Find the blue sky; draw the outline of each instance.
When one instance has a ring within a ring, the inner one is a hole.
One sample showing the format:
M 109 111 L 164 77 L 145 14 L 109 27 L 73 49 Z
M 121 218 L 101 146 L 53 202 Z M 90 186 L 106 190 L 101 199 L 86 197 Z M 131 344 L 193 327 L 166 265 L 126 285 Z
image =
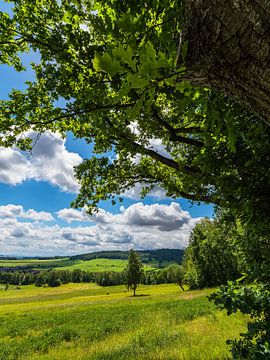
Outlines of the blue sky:
M 83 140 L 75 140 L 72 134 L 67 134 L 67 139 L 61 139 L 58 134 L 47 133 L 43 135 L 34 148 L 32 156 L 23 154 L 16 149 L 0 149 L 0 255 L 32 256 L 69 255 L 107 249 L 127 249 L 131 248 L 144 249 L 165 247 L 174 248 L 181 248 L 187 245 L 190 232 L 200 217 L 206 216 L 211 217 L 214 209 L 211 205 L 192 205 L 184 199 L 168 199 L 158 188 L 154 196 L 139 200 L 138 189 L 125 194 L 123 203 L 113 206 L 108 201 L 100 204 L 101 212 L 90 218 L 83 210 L 75 210 L 70 208 L 71 201 L 75 199 L 79 186 L 73 175 L 73 166 L 79 164 L 83 159 L 91 156 L 91 145 L 87 145 Z M 26 80 L 33 79 L 33 74 L 29 68 L 24 72 L 18 73 L 13 69 L 0 64 L 1 87 L 0 92 L 0 99 L 7 99 L 9 91 L 13 88 L 24 89 Z M 24 64 L 28 65 L 33 59 L 38 60 L 37 56 L 31 54 L 23 57 Z M 33 138 L 36 134 L 30 134 Z

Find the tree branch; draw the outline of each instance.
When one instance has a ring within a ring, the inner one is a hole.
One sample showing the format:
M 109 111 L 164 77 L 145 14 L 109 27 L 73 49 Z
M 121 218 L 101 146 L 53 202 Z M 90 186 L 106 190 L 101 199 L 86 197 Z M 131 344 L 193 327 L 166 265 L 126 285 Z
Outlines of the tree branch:
M 178 135 L 173 127 L 168 123 L 160 116 L 156 107 L 152 106 L 152 111 L 155 118 L 165 129 L 167 129 L 170 135 L 170 140 L 173 141 L 179 142 L 194 146 L 199 147 L 203 147 L 204 145 L 204 143 L 195 139 L 185 137 Z
M 32 122 L 34 121 L 29 121 L 30 124 L 36 125 L 40 124 L 42 125 L 46 125 L 57 121 L 63 119 L 71 117 L 73 117 L 97 111 L 111 109 L 117 108 L 118 109 L 122 108 L 122 109 L 134 106 L 134 103 L 120 104 L 100 105 L 94 104 L 93 102 L 94 107 L 83 110 L 80 110 L 68 113 L 64 113 L 52 119 L 50 119 L 46 121 L 38 121 Z

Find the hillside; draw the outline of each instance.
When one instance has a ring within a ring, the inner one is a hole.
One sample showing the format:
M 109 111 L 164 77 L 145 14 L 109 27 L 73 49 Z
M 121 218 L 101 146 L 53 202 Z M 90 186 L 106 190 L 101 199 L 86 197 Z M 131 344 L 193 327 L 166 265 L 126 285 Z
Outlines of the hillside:
M 171 263 L 174 262 L 180 264 L 182 260 L 184 254 L 184 250 L 180 249 L 158 249 L 156 250 L 151 250 L 137 251 L 140 257 L 142 262 L 146 264 L 151 263 L 151 265 L 155 265 L 159 267 L 167 266 L 167 263 Z M 112 259 L 128 259 L 129 253 L 128 251 L 99 251 L 101 252 L 96 252 L 84 254 L 77 255 L 70 257 L 70 260 L 89 260 L 101 258 Z
M 0 259 L 0 271 L 33 270 L 48 270 L 46 269 L 70 270 L 79 269 L 92 272 L 115 271 L 121 271 L 126 267 L 129 254 L 129 251 L 101 251 L 92 253 L 78 255 L 69 257 L 37 258 L 11 258 L 9 257 Z M 160 249 L 156 250 L 137 251 L 146 269 L 157 268 L 163 268 L 173 263 L 181 263 L 184 251 L 177 249 Z

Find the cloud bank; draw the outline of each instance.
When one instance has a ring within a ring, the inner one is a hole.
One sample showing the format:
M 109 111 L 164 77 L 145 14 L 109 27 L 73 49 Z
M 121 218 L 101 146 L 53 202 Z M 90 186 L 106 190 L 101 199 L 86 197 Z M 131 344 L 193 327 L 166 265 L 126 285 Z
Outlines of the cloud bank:
M 109 250 L 127 250 L 131 248 L 139 249 L 182 248 L 187 246 L 190 232 L 201 218 L 192 218 L 188 212 L 182 210 L 178 203 L 173 202 L 169 205 L 153 204 L 148 206 L 141 203 L 134 204 L 126 208 L 122 207 L 120 213 L 114 214 L 101 209 L 98 213 L 91 216 L 87 215 L 85 210 L 63 209 L 58 211 L 53 218 L 53 214 L 31 210 L 25 210 L 19 205 L 9 205 L 0 207 L 0 254 L 29 256 L 34 255 L 42 256 L 57 255 L 70 255 L 94 251 Z M 64 227 L 58 223 L 47 224 L 54 218 L 68 223 Z

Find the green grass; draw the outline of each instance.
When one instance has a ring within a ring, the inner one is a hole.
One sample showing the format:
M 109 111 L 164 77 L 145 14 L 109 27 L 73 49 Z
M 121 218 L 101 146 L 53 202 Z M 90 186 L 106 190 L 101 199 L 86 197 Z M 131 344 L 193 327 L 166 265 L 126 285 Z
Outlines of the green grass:
M 30 267 L 33 269 L 38 269 L 53 268 L 57 270 L 69 270 L 80 269 L 85 271 L 96 272 L 112 271 L 116 272 L 120 272 L 124 270 L 128 263 L 128 260 L 114 259 L 99 258 L 85 261 L 81 260 L 70 260 L 67 258 L 62 259 L 42 260 L 33 259 L 17 260 L 0 260 L 0 266 L 7 267 Z M 150 266 L 146 265 L 144 267 L 145 271 L 149 270 L 156 269 Z
M 60 270 L 69 270 L 80 269 L 85 271 L 96 272 L 113 271 L 118 272 L 123 271 L 126 266 L 127 266 L 128 262 L 127 260 L 116 259 L 112 259 L 98 258 L 99 259 L 85 260 L 87 261 L 79 260 L 75 260 L 71 265 L 57 268 L 55 269 Z
M 65 265 L 69 263 L 71 261 L 67 258 L 62 258 L 60 259 L 48 259 L 44 260 L 36 259 L 28 259 L 8 260 L 0 260 L 0 267 L 29 267 L 36 268 L 45 266 L 49 268 L 50 267 L 55 267 L 61 265 Z
M 23 359 L 45 359 L 49 360 L 70 359 L 93 359 L 97 360 L 106 359 L 140 359 L 144 360 L 159 359 L 169 360 L 182 359 L 230 359 L 230 354 L 224 340 L 228 338 L 235 338 L 245 327 L 246 319 L 238 314 L 227 317 L 225 313 L 217 310 L 214 305 L 207 300 L 206 295 L 210 294 L 212 290 L 193 291 L 181 292 L 178 286 L 174 285 L 141 286 L 135 299 L 123 286 L 117 286 L 102 288 L 94 284 L 67 284 L 57 288 L 36 288 L 32 286 L 24 286 L 19 290 L 10 289 L 6 291 L 0 289 L 0 360 Z
M 159 261 L 155 259 L 156 260 L 152 260 L 147 264 L 150 266 L 157 268 L 164 268 L 170 265 L 178 264 L 176 262 L 172 260 L 173 261 L 166 261 L 166 260 L 159 262 Z

